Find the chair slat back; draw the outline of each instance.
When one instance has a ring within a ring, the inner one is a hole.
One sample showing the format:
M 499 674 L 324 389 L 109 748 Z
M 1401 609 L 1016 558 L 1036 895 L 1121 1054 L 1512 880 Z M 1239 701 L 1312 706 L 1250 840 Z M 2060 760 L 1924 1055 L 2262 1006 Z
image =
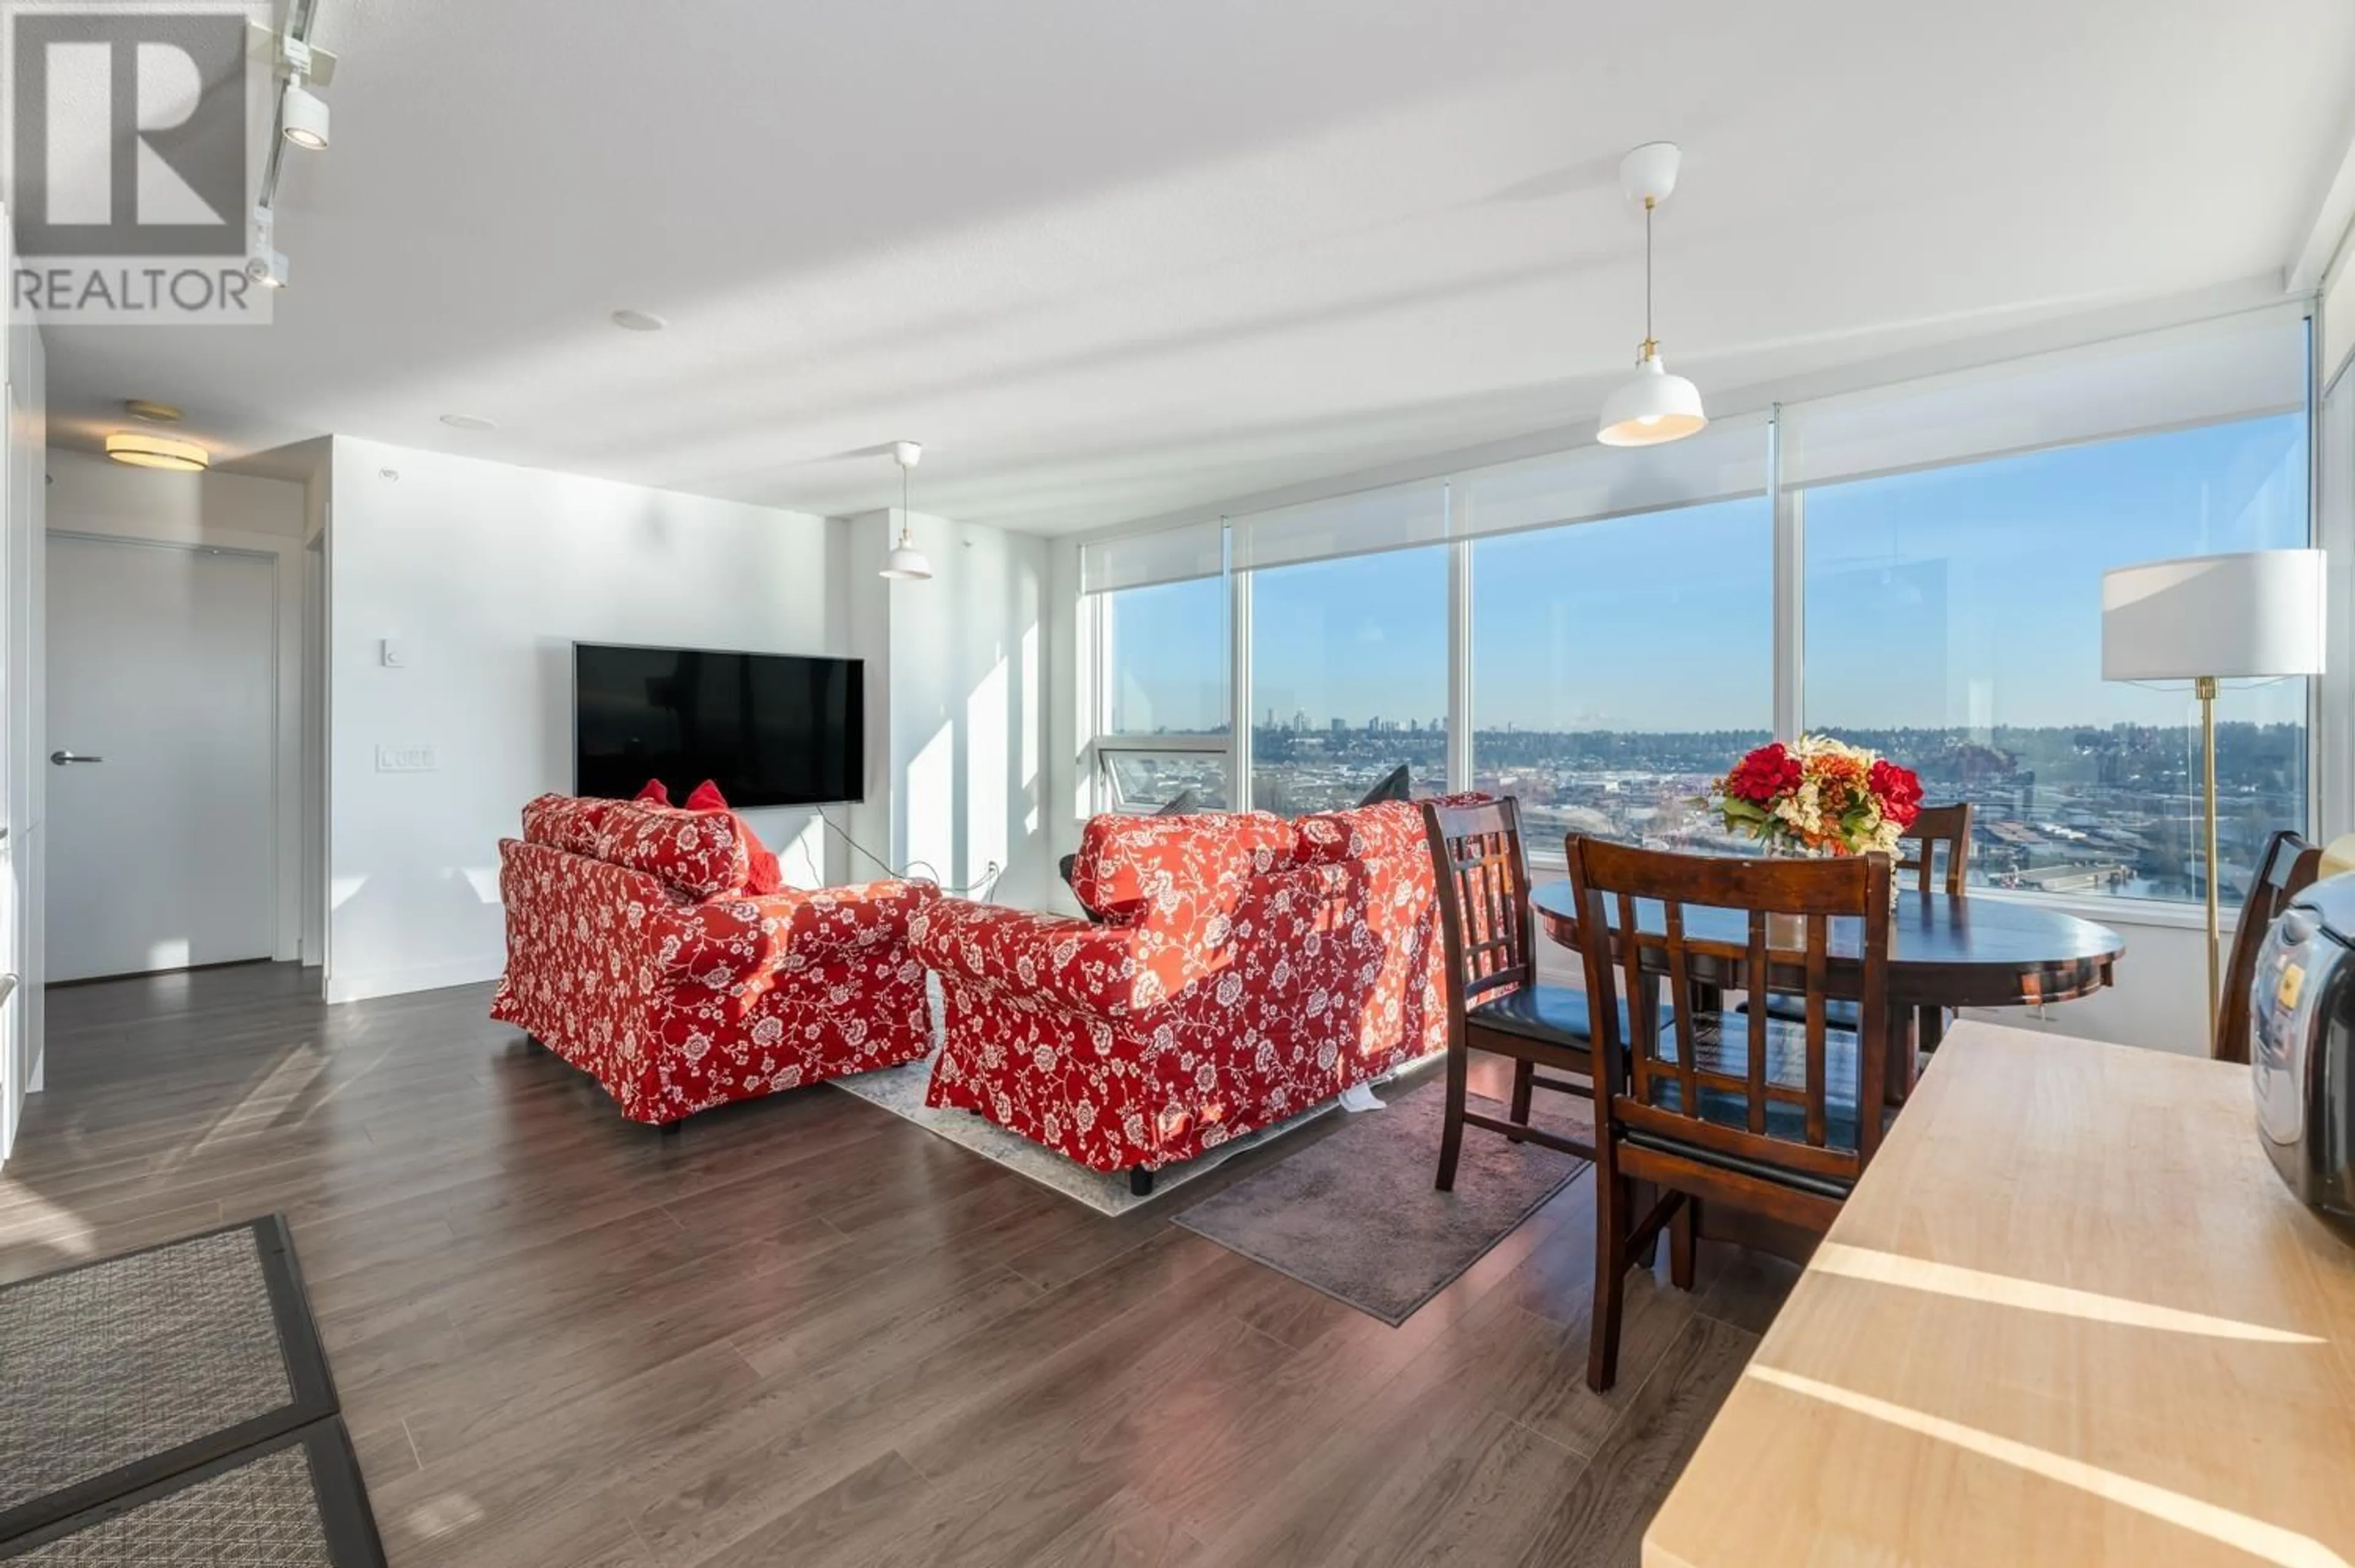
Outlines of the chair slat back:
M 1886 979 L 1891 862 L 1883 855 L 1814 861 L 1670 854 L 1573 836 L 1567 846 L 1597 1061 L 1598 1104 L 1616 1129 L 1655 1133 L 1758 1164 L 1807 1175 L 1853 1179 L 1878 1144 L 1887 1056 Z M 1692 1002 L 1695 981 L 1746 991 L 1751 1004 L 1744 1015 L 1718 1010 L 1699 1019 Z M 1836 1065 L 1827 1003 L 1836 997 L 1859 1003 L 1861 1030 L 1838 1043 L 1855 1061 Z M 1770 993 L 1805 997 L 1805 1021 L 1798 1050 L 1763 1004 Z M 1831 1137 L 1833 1093 L 1854 1096 L 1855 1147 L 1840 1147 Z M 1835 968 L 1835 923 L 1853 923 L 1859 940 Z M 1674 1023 L 1660 1023 L 1658 987 L 1666 980 Z M 1744 1030 L 1739 1065 L 1721 1030 Z M 1706 912 L 1737 911 L 1738 922 Z
M 1534 981 L 1535 921 L 1516 801 L 1509 797 L 1472 805 L 1424 802 L 1423 811 L 1433 864 L 1435 893 L 1446 957 L 1451 1028 L 1460 1029 L 1465 1010 Z
M 1939 848 L 1946 849 L 1942 889 L 1946 894 L 1959 896 L 1965 892 L 1967 864 L 1970 851 L 1973 807 L 1968 802 L 1921 808 L 1915 821 L 1904 832 L 1895 869 L 1917 872 L 1919 891 L 1926 892 L 1940 885 L 1933 880 Z
M 2322 851 L 2294 832 L 2281 829 L 2269 837 L 2237 923 L 2221 994 L 2211 1054 L 2218 1060 L 2246 1064 L 2249 1060 L 2250 1034 L 2249 988 L 2254 982 L 2259 950 L 2271 925 L 2286 907 L 2318 879 Z

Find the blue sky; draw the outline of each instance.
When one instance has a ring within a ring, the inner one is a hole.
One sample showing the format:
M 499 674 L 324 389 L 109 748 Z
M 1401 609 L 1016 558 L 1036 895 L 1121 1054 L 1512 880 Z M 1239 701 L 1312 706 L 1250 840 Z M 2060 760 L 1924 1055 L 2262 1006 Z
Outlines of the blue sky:
M 2099 676 L 2099 577 L 2105 568 L 2172 556 L 2307 543 L 2305 421 L 2288 414 L 1820 488 L 1807 495 L 1807 720 L 1813 728 L 2184 722 L 2186 697 L 2104 682 Z M 1771 525 L 1762 498 L 1482 540 L 1474 549 L 1475 727 L 1664 731 L 1770 728 Z M 1434 718 L 1445 712 L 1447 571 L 1444 549 L 1430 547 L 1261 571 L 1253 586 L 1254 720 L 1305 711 L 1312 723 Z M 1224 719 L 1227 587 L 1216 580 L 1130 592 L 1114 607 L 1122 718 L 1128 728 L 1210 729 Z M 2225 693 L 2220 717 L 2272 721 L 2303 716 L 2301 682 Z

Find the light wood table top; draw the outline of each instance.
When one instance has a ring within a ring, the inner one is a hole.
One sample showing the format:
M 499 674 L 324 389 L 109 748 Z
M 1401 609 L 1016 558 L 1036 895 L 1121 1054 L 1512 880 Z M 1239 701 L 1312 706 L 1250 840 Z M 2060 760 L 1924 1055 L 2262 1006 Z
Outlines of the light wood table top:
M 2245 1067 L 1967 1022 L 1952 1032 L 1645 1537 L 1646 1564 L 1759 1568 L 1788 1563 L 2342 1563 L 2355 1559 L 2355 1253 L 2297 1204 L 2269 1166 L 2254 1128 Z

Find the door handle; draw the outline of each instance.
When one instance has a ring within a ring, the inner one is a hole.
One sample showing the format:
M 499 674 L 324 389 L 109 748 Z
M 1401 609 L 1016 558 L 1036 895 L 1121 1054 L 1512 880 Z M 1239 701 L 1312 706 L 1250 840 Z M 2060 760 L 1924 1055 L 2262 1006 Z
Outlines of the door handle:
M 69 750 L 61 750 L 51 753 L 48 759 L 53 765 L 63 766 L 80 763 L 96 763 L 104 761 L 101 756 L 77 754 Z

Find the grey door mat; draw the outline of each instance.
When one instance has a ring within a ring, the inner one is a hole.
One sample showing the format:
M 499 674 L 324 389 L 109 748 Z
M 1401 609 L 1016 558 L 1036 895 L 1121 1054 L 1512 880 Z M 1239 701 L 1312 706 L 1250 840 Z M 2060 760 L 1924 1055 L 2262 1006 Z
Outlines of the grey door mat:
M 330 1418 L 219 1458 L 0 1544 L 0 1559 L 33 1568 L 163 1568 L 185 1564 L 220 1568 L 382 1568 L 385 1562 L 351 1448 L 340 1419 Z
M 1585 1160 L 1533 1144 L 1517 1144 L 1479 1128 L 1466 1128 L 1454 1192 L 1441 1194 L 1434 1186 L 1444 1106 L 1444 1075 L 1433 1074 L 1393 1095 L 1383 1111 L 1353 1116 L 1337 1132 L 1184 1211 L 1175 1222 L 1396 1327 L 1461 1275 L 1588 1166 Z M 1535 1124 L 1561 1133 L 1573 1125 L 1560 1115 L 1561 1096 L 1538 1093 Z M 1478 1108 L 1501 1118 L 1505 1108 L 1486 1101 Z
M 336 1422 L 339 1407 L 283 1218 L 273 1215 L 0 1286 L 0 1543 L 10 1543 L 322 1421 Z

